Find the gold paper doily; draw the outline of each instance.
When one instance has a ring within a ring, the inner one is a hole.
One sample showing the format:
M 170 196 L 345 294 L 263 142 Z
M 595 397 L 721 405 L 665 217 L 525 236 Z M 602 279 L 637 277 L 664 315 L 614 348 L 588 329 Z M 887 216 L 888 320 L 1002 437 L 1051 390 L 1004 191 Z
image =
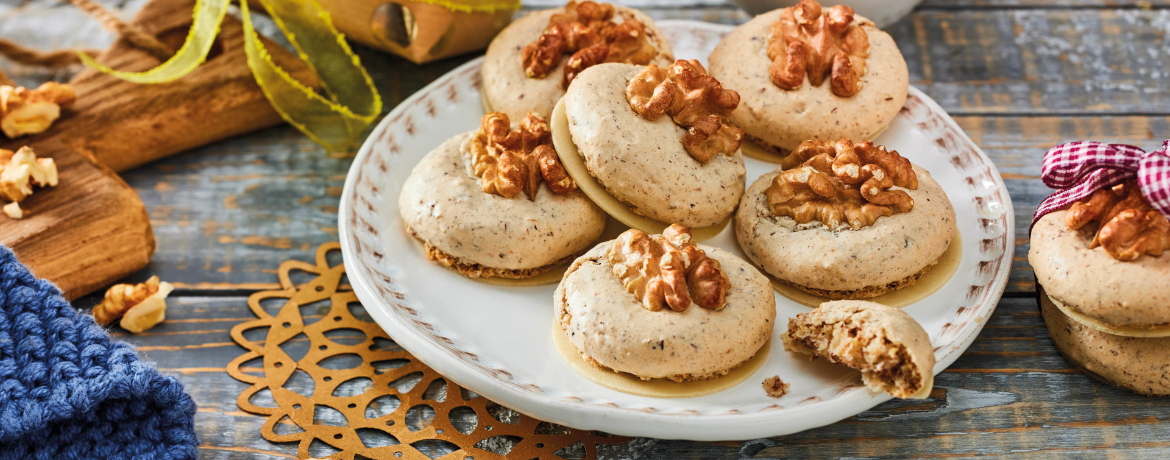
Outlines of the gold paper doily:
M 329 265 L 330 252 L 340 250 L 339 242 L 319 246 L 315 265 L 299 261 L 285 261 L 279 268 L 280 290 L 257 292 L 247 302 L 257 318 L 232 327 L 232 339 L 248 351 L 226 366 L 230 376 L 252 385 L 240 394 L 237 401 L 242 411 L 269 416 L 260 433 L 269 442 L 298 442 L 297 458 L 320 457 L 349 460 L 362 459 L 467 459 L 508 458 L 548 460 L 562 458 L 593 460 L 597 457 L 597 444 L 622 442 L 626 439 L 598 433 L 570 429 L 524 416 L 495 404 L 454 384 L 397 346 L 375 322 L 359 319 L 354 313 L 365 316 L 355 293 L 343 282 L 344 264 Z M 244 365 L 255 360 L 263 360 L 262 370 Z M 307 283 L 294 283 L 293 277 L 307 276 Z

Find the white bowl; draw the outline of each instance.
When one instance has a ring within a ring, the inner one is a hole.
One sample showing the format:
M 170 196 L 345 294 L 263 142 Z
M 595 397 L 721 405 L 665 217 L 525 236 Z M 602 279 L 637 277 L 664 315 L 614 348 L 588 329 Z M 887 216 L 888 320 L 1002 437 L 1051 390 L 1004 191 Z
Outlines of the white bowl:
M 839 0 L 827 0 L 821 4 L 826 7 L 838 4 L 842 4 L 852 7 L 856 13 L 875 22 L 877 27 L 882 28 L 892 24 L 906 15 L 922 0 Z M 757 15 L 776 9 L 796 5 L 800 0 L 732 0 L 737 4 L 753 15 Z

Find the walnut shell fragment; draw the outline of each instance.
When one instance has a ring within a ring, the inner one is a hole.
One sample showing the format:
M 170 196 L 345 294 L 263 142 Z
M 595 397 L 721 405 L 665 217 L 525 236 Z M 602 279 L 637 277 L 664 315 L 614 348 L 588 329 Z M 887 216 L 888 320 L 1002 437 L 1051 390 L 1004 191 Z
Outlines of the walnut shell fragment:
M 166 306 L 165 299 L 174 288 L 170 283 L 160 282 L 158 276 L 153 276 L 144 282 L 135 285 L 127 284 L 117 284 L 107 290 L 102 302 L 93 308 L 93 315 L 97 323 L 103 325 L 110 325 L 121 316 L 120 327 L 135 334 L 151 328 L 165 319 L 165 312 Z
M 0 86 L 0 131 L 10 138 L 16 138 L 24 135 L 41 133 L 48 129 L 55 120 L 59 118 L 61 107 L 72 104 L 76 99 L 76 95 L 71 85 L 52 82 L 46 82 L 33 91 L 24 87 Z
M 884 391 L 897 398 L 921 399 L 928 397 L 933 384 L 934 352 L 928 335 L 921 325 L 902 310 L 873 302 L 850 300 L 825 302 L 814 310 L 796 315 L 789 320 L 788 329 L 782 336 L 785 350 L 810 355 L 814 358 L 825 357 L 830 361 L 861 371 L 863 381 L 872 391 Z
M 651 236 L 640 230 L 631 229 L 619 235 L 606 256 L 613 266 L 613 274 L 621 279 L 628 291 L 636 296 L 649 311 L 660 311 L 665 305 L 675 311 L 685 311 L 693 302 L 705 308 L 719 310 L 723 308 L 730 282 L 717 260 L 707 257 L 705 252 L 697 247 L 691 237 L 689 229 L 673 223 L 659 235 Z
M 736 91 L 724 89 L 719 81 L 709 75 L 697 60 L 678 60 L 666 70 L 654 64 L 649 65 L 632 79 L 627 86 L 626 95 L 634 111 L 644 118 L 654 120 L 665 114 L 671 116 L 675 123 L 688 130 L 683 138 L 683 144 L 689 154 L 702 164 L 706 164 L 715 156 L 721 154 L 732 156 L 739 148 L 744 135 L 744 131 L 732 125 L 727 119 L 740 102 L 740 96 Z
M 561 163 L 552 145 L 551 132 L 547 121 L 536 113 L 531 113 L 519 123 L 519 130 L 512 130 L 508 116 L 502 112 L 492 112 L 482 117 L 480 130 L 468 143 L 467 149 L 471 152 L 475 175 L 481 179 L 483 191 L 510 198 L 523 191 L 530 200 L 534 200 L 542 179 L 555 194 L 567 194 L 576 190 L 576 185 Z
M 769 206 L 775 215 L 791 217 L 799 223 L 819 221 L 833 230 L 847 223 L 853 230 L 871 225 L 880 217 L 911 211 L 915 203 L 906 191 L 891 189 L 896 186 L 915 191 L 918 186 L 917 177 L 910 162 L 894 151 L 868 141 L 855 144 L 849 140 L 841 140 L 834 143 L 816 140 L 810 140 L 801 143 L 782 163 L 783 171 L 778 174 L 765 192 Z
M 774 84 L 786 90 L 795 90 L 801 86 L 806 74 L 812 87 L 820 86 L 827 76 L 831 82 L 831 92 L 837 96 L 848 97 L 855 95 L 860 89 L 860 78 L 867 72 L 866 60 L 869 56 L 869 42 L 867 32 L 854 21 L 854 10 L 848 6 L 836 5 L 825 12 L 816 0 L 803 0 L 795 6 L 786 8 L 782 11 L 778 20 L 770 27 L 767 42 L 768 58 L 773 60 L 768 72 Z
M 566 88 L 580 72 L 591 66 L 602 63 L 613 62 L 641 65 L 648 64 L 656 54 L 656 49 L 646 36 L 645 24 L 633 17 L 623 16 L 623 23 L 614 23 L 615 7 L 607 3 L 571 0 L 566 4 L 564 13 L 556 14 L 551 17 L 548 25 L 537 40 L 526 45 L 521 52 L 525 73 L 530 78 L 545 78 L 561 60 L 564 54 L 570 55 L 564 66 L 562 87 Z
M 58 170 L 52 158 L 37 158 L 35 153 L 31 147 L 26 146 L 14 152 L 0 148 L 0 196 L 13 202 L 4 206 L 4 211 L 10 218 L 19 219 L 24 217 L 24 213 L 20 208 L 18 203 L 34 193 L 33 187 L 47 187 L 56 186 L 58 182 Z
M 1165 216 L 1153 208 L 1143 195 L 1136 181 L 1131 180 L 1106 189 L 1099 189 L 1087 199 L 1072 204 L 1065 216 L 1065 223 L 1070 229 L 1077 230 L 1091 222 L 1098 221 L 1100 225 L 1089 247 L 1094 248 L 1099 246 L 1117 260 L 1128 261 L 1136 260 L 1144 254 L 1158 258 L 1170 245 L 1170 223 Z

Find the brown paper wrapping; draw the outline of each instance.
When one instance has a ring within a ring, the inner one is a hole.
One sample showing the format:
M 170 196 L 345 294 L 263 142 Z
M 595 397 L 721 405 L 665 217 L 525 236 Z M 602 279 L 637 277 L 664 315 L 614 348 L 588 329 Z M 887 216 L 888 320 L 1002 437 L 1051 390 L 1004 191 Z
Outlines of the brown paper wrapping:
M 438 2 L 394 0 L 320 0 L 322 6 L 331 14 L 335 26 L 349 38 L 363 44 L 394 53 L 418 64 L 485 49 L 490 42 L 511 20 L 515 10 L 507 8 L 490 11 L 461 10 L 445 6 Z

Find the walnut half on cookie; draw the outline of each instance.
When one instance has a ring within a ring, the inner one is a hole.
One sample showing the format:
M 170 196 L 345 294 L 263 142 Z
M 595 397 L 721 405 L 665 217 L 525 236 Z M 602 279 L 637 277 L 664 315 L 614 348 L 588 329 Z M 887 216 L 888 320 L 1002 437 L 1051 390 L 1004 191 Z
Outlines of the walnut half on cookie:
M 929 336 L 921 326 L 902 310 L 872 302 L 847 300 L 827 302 L 811 312 L 799 314 L 789 320 L 788 330 L 781 336 L 786 350 L 811 355 L 814 359 L 823 356 L 833 362 L 861 371 L 863 381 L 873 391 L 884 391 L 897 398 L 922 399 L 928 397 L 933 384 L 933 371 L 935 360 Z
M 648 235 L 640 230 L 630 229 L 620 235 L 606 255 L 613 268 L 614 275 L 621 279 L 628 291 L 636 296 L 649 311 L 659 311 L 666 305 L 675 311 L 685 311 L 692 302 L 712 310 L 722 310 L 730 284 L 729 278 L 722 270 L 719 261 L 708 257 L 693 241 L 689 229 L 673 223 L 659 235 Z

